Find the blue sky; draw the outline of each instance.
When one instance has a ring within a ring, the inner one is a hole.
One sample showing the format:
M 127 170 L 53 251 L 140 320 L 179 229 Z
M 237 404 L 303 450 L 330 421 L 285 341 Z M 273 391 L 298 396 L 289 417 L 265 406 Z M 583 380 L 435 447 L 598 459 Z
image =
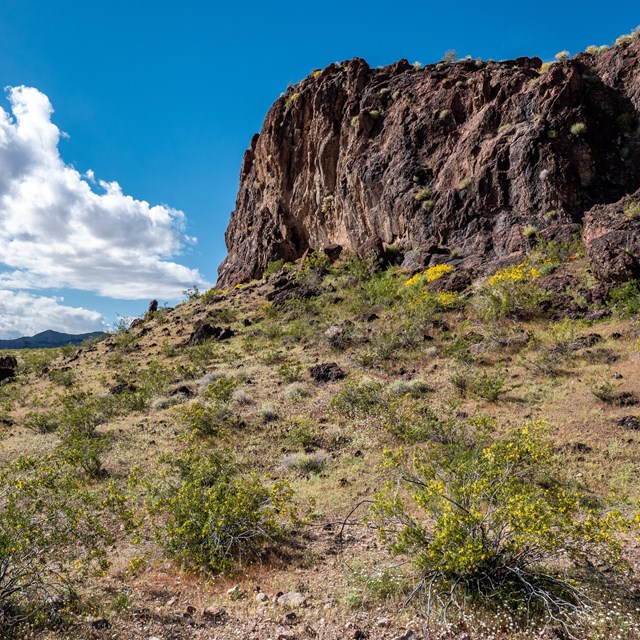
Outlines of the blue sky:
M 559 50 L 579 51 L 591 44 L 606 44 L 640 24 L 640 6 L 627 0 L 610 6 L 587 2 L 479 2 L 433 3 L 325 2 L 316 4 L 253 2 L 231 3 L 112 0 L 107 3 L 66 0 L 2 0 L 0 7 L 0 67 L 3 87 L 32 87 L 38 92 L 15 92 L 0 98 L 14 154 L 37 153 L 23 141 L 29 125 L 50 136 L 46 121 L 50 117 L 60 135 L 46 152 L 60 157 L 52 170 L 73 194 L 50 209 L 22 210 L 36 205 L 37 179 L 27 195 L 13 200 L 14 211 L 0 210 L 0 285 L 0 339 L 51 327 L 79 331 L 143 312 L 151 296 L 172 304 L 179 300 L 183 282 L 214 283 L 218 264 L 225 255 L 223 236 L 235 198 L 242 155 L 272 102 L 291 84 L 331 62 L 360 56 L 376 67 L 403 58 L 429 63 L 439 60 L 446 50 L 454 49 L 461 55 L 498 59 L 534 54 L 549 60 Z M 86 246 L 87 251 L 66 268 L 69 242 Z M 43 215 L 60 217 L 34 240 L 28 225 L 42 226 Z M 39 115 L 17 130 L 14 108 Z M 100 181 L 119 184 L 121 195 L 106 199 Z M 138 245 L 114 233 L 119 219 Z M 82 203 L 91 203 L 92 215 L 84 216 Z M 152 228 L 143 223 L 148 215 L 155 216 Z M 0 163 L 14 162 L 7 150 Z M 41 95 L 55 110 L 50 116 Z M 7 168 L 0 165 L 0 187 Z M 143 203 L 158 207 L 151 215 Z M 76 213 L 66 221 L 67 206 Z

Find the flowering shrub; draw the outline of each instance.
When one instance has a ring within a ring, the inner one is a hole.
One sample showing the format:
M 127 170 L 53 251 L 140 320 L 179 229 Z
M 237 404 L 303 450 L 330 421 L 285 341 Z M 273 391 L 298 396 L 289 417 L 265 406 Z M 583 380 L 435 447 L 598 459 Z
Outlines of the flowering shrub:
M 106 565 L 106 545 L 113 541 L 105 518 L 107 504 L 90 491 L 84 488 L 73 468 L 59 457 L 49 456 L 43 458 L 19 457 L 0 471 L 0 637 L 10 628 L 27 620 L 44 622 L 58 614 L 58 610 L 72 594 L 74 583 L 92 569 L 103 570 Z
M 424 282 L 429 283 L 434 281 L 454 271 L 454 267 L 452 265 L 444 264 L 437 264 L 439 265 L 434 265 L 426 269 L 425 271 L 417 273 L 405 282 L 404 286 L 410 287 Z
M 582 495 L 564 486 L 553 477 L 554 455 L 546 423 L 526 423 L 503 438 L 491 441 L 486 426 L 448 440 L 432 441 L 416 452 L 411 465 L 404 467 L 399 454 L 388 456 L 389 466 L 398 470 L 397 481 L 376 497 L 374 512 L 378 520 L 380 536 L 392 552 L 408 555 L 419 571 L 430 612 L 438 604 L 445 613 L 451 603 L 459 605 L 470 595 L 479 595 L 486 601 L 524 607 L 529 614 L 538 612 L 571 628 L 571 618 L 587 605 L 582 589 L 584 576 L 578 569 L 587 570 L 595 564 L 612 569 L 621 568 L 621 544 L 617 535 L 630 523 L 620 511 L 598 509 Z M 411 508 L 403 501 L 401 487 L 410 490 Z M 572 576 L 559 566 L 578 568 Z
M 519 264 L 510 266 L 496 272 L 478 292 L 473 301 L 477 312 L 486 320 L 497 319 L 505 317 L 532 317 L 539 311 L 541 303 L 546 299 L 547 294 L 536 286 L 535 281 L 541 274 L 538 268 L 526 261 Z

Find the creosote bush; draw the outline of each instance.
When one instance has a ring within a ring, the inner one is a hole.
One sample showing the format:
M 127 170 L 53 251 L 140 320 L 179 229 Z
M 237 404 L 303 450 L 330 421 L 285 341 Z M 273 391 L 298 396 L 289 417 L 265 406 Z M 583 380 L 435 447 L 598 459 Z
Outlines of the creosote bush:
M 477 599 L 490 607 L 499 604 L 525 613 L 525 624 L 536 619 L 550 620 L 570 631 L 579 615 L 590 607 L 584 586 L 594 577 L 593 567 L 597 565 L 613 572 L 623 568 L 620 534 L 632 523 L 620 510 L 601 508 L 592 500 L 558 480 L 553 446 L 546 423 L 534 422 L 513 429 L 504 438 L 492 438 L 486 425 L 480 425 L 446 441 L 432 441 L 415 452 L 412 461 L 406 462 L 403 452 L 387 453 L 387 466 L 395 472 L 395 479 L 376 497 L 374 510 L 379 526 L 380 537 L 392 552 L 407 555 L 419 572 L 419 591 L 425 596 L 428 615 L 437 613 L 445 618 L 451 610 L 462 609 L 466 601 Z
M 284 538 L 287 524 L 294 519 L 294 512 L 291 487 L 284 481 L 267 482 L 257 475 L 244 471 L 233 461 L 230 453 L 204 451 L 200 448 L 190 447 L 181 453 L 166 459 L 170 469 L 161 482 L 148 486 L 149 496 L 148 507 L 154 519 L 158 538 L 170 553 L 207 572 L 220 573 L 246 562 L 257 559 L 269 545 Z
M 37 458 L 25 456 L 16 459 L 0 470 L 0 636 L 4 637 L 9 630 L 25 622 L 42 625 L 56 621 L 60 615 L 60 609 L 75 596 L 74 585 L 90 572 L 103 570 L 107 565 L 106 546 L 112 543 L 108 517 L 109 503 L 112 497 L 117 498 L 115 490 L 101 497 L 84 487 L 74 468 L 58 455 L 50 455 Z

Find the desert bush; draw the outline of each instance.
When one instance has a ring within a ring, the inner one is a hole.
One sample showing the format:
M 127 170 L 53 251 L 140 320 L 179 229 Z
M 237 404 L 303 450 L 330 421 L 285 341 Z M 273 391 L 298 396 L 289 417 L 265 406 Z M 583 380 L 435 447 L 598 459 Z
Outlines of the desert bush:
M 640 282 L 636 280 L 631 280 L 612 289 L 609 295 L 609 305 L 620 315 L 624 317 L 630 317 L 640 313 Z
M 526 262 L 503 269 L 494 274 L 478 291 L 472 301 L 472 305 L 477 314 L 485 320 L 496 320 L 507 317 L 515 317 L 525 319 L 537 315 L 540 311 L 542 302 L 547 299 L 548 295 L 536 285 L 535 280 L 539 277 L 540 271 Z
M 30 430 L 40 434 L 55 432 L 59 425 L 59 416 L 57 412 L 53 411 L 29 411 L 25 416 L 23 420 L 23 425 Z
M 106 565 L 105 546 L 113 541 L 107 523 L 105 503 L 84 488 L 71 468 L 61 458 L 49 455 L 38 458 L 19 457 L 0 471 L 0 636 L 6 637 L 10 629 L 26 621 L 44 624 L 59 617 L 59 610 L 74 594 L 74 585 L 92 570 L 102 570 Z
M 394 436 L 402 442 L 411 443 L 424 442 L 430 440 L 442 441 L 448 439 L 454 430 L 452 421 L 441 418 L 430 406 L 418 401 L 407 398 L 401 398 L 390 401 L 386 406 L 384 413 L 383 426 L 387 432 Z
M 527 621 L 537 615 L 561 625 L 569 633 L 579 616 L 589 605 L 583 590 L 595 564 L 613 571 L 622 567 L 620 534 L 630 522 L 621 512 L 598 507 L 595 502 L 565 485 L 557 478 L 554 450 L 546 424 L 539 422 L 518 426 L 501 439 L 492 439 L 485 428 L 443 444 L 432 441 L 413 455 L 413 463 L 406 466 L 399 454 L 389 457 L 389 466 L 397 471 L 396 481 L 377 496 L 374 509 L 381 538 L 392 552 L 407 555 L 417 568 L 420 577 L 419 590 L 425 595 L 428 617 L 436 610 L 446 618 L 448 612 L 475 598 L 485 604 L 524 610 Z M 402 489 L 408 489 L 413 506 L 409 507 L 402 496 Z
M 349 379 L 332 399 L 330 403 L 331 407 L 344 414 L 351 417 L 363 416 L 371 413 L 377 410 L 384 401 L 384 397 L 383 388 L 381 384 L 372 380 L 365 379 L 361 380 L 353 379 Z
M 49 379 L 54 383 L 67 388 L 71 388 L 74 384 L 76 379 L 74 373 L 69 367 L 65 367 L 61 369 L 53 369 L 49 370 L 48 375 Z
M 190 448 L 181 453 L 166 459 L 169 468 L 161 482 L 149 485 L 149 509 L 154 519 L 158 538 L 169 552 L 208 572 L 219 573 L 227 571 L 241 563 L 257 559 L 267 547 L 284 537 L 286 524 L 293 516 L 292 492 L 287 483 L 280 481 L 268 483 L 256 474 L 248 473 L 234 462 L 230 453 L 202 451 L 198 448 Z
M 410 396 L 415 398 L 420 397 L 434 390 L 427 383 L 420 379 L 414 379 L 409 381 L 399 380 L 395 381 L 389 385 L 389 394 L 397 396 Z
M 306 475 L 322 473 L 325 469 L 329 460 L 328 454 L 324 451 L 315 451 L 308 453 L 296 452 L 287 454 L 283 457 L 282 464 L 283 468 L 291 470 L 294 469 L 301 473 Z
M 294 401 L 300 401 L 305 399 L 311 396 L 309 389 L 304 383 L 292 383 L 286 388 L 285 393 L 286 397 Z
M 137 348 L 138 338 L 134 333 L 128 329 L 128 323 L 122 318 L 109 337 L 115 351 L 121 354 L 129 353 L 133 351 Z

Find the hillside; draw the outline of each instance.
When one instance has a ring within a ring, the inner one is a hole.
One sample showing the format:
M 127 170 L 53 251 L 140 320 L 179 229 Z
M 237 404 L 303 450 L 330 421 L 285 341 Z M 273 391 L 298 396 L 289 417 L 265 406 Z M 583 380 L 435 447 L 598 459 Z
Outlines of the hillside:
M 572 307 L 558 307 L 546 287 L 569 278 L 574 282 L 594 283 L 585 258 L 569 249 L 542 243 L 528 254 L 528 278 L 481 279 L 459 294 L 447 292 L 455 284 L 455 269 L 427 282 L 423 275 L 405 285 L 410 275 L 395 266 L 376 268 L 374 263 L 346 257 L 332 265 L 320 256 L 269 278 L 226 291 L 213 291 L 170 310 L 163 309 L 99 344 L 55 357 L 53 351 L 20 351 L 17 381 L 1 387 L 4 425 L 0 464 L 5 466 L 18 455 L 61 455 L 82 481 L 74 490 L 99 496 L 119 490 L 136 509 L 143 507 L 134 496 L 152 495 L 150 485 L 173 476 L 167 458 L 194 445 L 199 452 L 224 451 L 266 480 L 287 480 L 298 505 L 300 522 L 252 561 L 206 580 L 193 570 L 193 555 L 174 555 L 163 544 L 162 525 L 167 514 L 148 515 L 136 524 L 135 535 L 113 521 L 114 514 L 102 515 L 113 537 L 105 552 L 111 567 L 79 586 L 80 602 L 64 612 L 64 631 L 40 630 L 43 638 L 418 638 L 425 622 L 421 598 L 403 610 L 400 605 L 414 587 L 417 574 L 411 566 L 391 555 L 377 538 L 367 501 L 393 477 L 382 463 L 383 450 L 418 450 L 433 437 L 433 429 L 457 429 L 481 419 L 491 425 L 492 438 L 531 421 L 547 420 L 563 482 L 594 500 L 629 507 L 639 498 L 637 472 L 640 451 L 638 366 L 640 292 L 636 285 L 613 290 L 608 304 L 586 303 L 589 289 L 574 288 Z M 626 585 L 610 588 L 605 597 L 617 601 L 608 618 L 596 616 L 595 638 L 608 631 L 637 638 L 635 603 Z M 478 624 L 514 629 L 515 619 L 472 614 L 453 637 L 483 637 Z M 625 556 L 635 569 L 639 546 L 634 535 L 625 542 Z M 507 291 L 510 305 L 496 307 L 494 293 Z M 278 593 L 299 593 L 278 605 Z M 545 264 L 548 276 L 530 270 Z
M 3 353 L 12 376 L 0 385 L 0 639 L 250 640 L 604 639 L 640 640 L 640 333 L 638 133 L 638 38 L 627 37 L 618 46 L 539 69 L 540 60 L 445 63 L 418 70 L 403 63 L 373 71 L 360 59 L 315 73 L 277 102 L 245 159 L 238 202 L 227 236 L 230 252 L 216 289 L 194 292 L 174 308 L 156 308 L 99 341 L 53 349 L 21 349 Z M 578 133 L 564 130 L 577 121 L 586 124 Z
M 103 332 L 95 332 L 80 334 L 67 334 L 51 330 L 47 330 L 39 333 L 33 336 L 27 336 L 14 339 L 10 339 L 0 340 L 0 349 L 10 350 L 13 349 L 27 349 L 50 348 L 59 347 L 71 344 L 77 345 L 87 340 L 94 338 L 99 338 L 105 335 Z

